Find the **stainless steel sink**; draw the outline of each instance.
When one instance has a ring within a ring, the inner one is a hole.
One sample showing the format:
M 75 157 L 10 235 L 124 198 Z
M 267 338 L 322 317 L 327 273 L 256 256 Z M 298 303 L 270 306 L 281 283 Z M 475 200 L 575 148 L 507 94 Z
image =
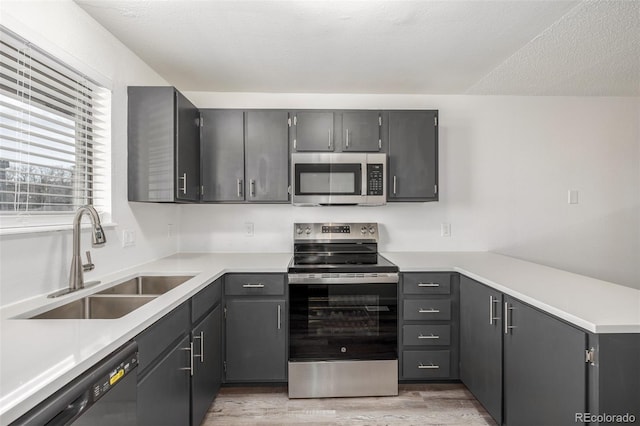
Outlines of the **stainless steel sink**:
M 193 277 L 194 276 L 138 276 L 100 292 L 97 294 L 144 295 L 161 295 L 177 287 Z
M 103 295 L 97 294 L 73 301 L 59 307 L 50 310 L 36 316 L 30 317 L 32 319 L 112 319 L 119 318 L 129 313 L 154 299 L 157 296 L 137 295 Z

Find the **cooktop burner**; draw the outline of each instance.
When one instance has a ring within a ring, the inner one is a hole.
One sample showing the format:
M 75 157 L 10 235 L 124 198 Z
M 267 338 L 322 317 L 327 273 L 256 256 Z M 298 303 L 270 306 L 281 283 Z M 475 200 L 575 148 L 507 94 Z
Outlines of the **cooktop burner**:
M 398 272 L 398 267 L 378 253 L 377 249 L 378 237 L 378 223 L 295 223 L 294 228 L 294 255 L 289 265 L 288 273 L 391 273 Z

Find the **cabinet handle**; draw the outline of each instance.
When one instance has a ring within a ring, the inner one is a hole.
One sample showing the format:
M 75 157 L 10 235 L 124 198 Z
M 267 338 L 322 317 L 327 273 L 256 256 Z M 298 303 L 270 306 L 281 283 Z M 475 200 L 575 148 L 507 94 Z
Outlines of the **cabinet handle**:
M 242 192 L 243 180 L 241 179 L 237 179 L 237 195 L 239 198 L 242 197 Z
M 397 192 L 397 177 L 395 176 L 393 176 L 393 194 L 395 195 Z
M 204 333 L 205 332 L 201 331 L 199 336 L 194 336 L 194 339 L 199 339 L 200 341 L 200 354 L 198 355 L 194 355 L 194 356 L 199 358 L 200 359 L 200 363 L 203 363 L 204 361 Z
M 510 318 L 509 317 L 509 312 L 514 309 L 513 307 L 509 307 L 509 306 L 508 302 L 504 302 L 504 333 L 506 334 L 510 334 L 510 329 L 516 328 L 515 326 L 509 325 Z
M 190 342 L 190 347 L 180 348 L 182 350 L 189 351 L 190 353 L 190 367 L 180 368 L 180 370 L 189 370 L 190 374 L 190 376 L 193 376 L 194 368 L 193 346 L 193 342 Z
M 438 287 L 441 285 L 438 283 L 418 283 L 418 287 Z
M 282 329 L 281 328 L 281 305 L 278 305 L 277 308 L 277 314 L 278 326 L 278 330 Z
M 424 309 L 420 308 L 418 312 L 421 313 L 438 313 L 441 311 L 438 309 Z
M 183 173 L 182 177 L 178 177 L 180 178 L 178 179 L 183 181 L 183 184 L 181 190 L 185 196 L 187 193 L 187 176 L 186 172 L 184 173 Z
M 331 149 L 332 141 L 332 130 L 330 129 L 328 129 L 328 142 L 329 140 L 328 148 Z
M 244 288 L 264 288 L 265 286 L 264 284 L 260 283 L 253 284 L 249 283 L 241 285 Z
M 251 197 L 255 197 L 255 181 L 254 179 L 250 179 L 250 195 Z
M 423 365 L 421 362 L 418 366 L 418 369 L 439 369 L 440 367 L 439 365 L 435 365 L 432 363 L 429 365 Z
M 346 135 L 346 149 L 350 148 L 349 147 L 349 130 L 348 127 L 345 131 Z
M 490 296 L 490 297 L 489 318 L 490 316 L 489 323 L 490 325 L 494 325 L 494 321 L 498 320 L 501 318 L 495 316 L 495 312 L 494 310 L 495 305 L 499 303 L 499 301 L 496 297 L 494 300 L 493 296 Z
M 432 335 L 427 336 L 420 334 L 418 337 L 418 339 L 439 339 L 440 337 L 439 335 L 435 335 L 431 334 Z

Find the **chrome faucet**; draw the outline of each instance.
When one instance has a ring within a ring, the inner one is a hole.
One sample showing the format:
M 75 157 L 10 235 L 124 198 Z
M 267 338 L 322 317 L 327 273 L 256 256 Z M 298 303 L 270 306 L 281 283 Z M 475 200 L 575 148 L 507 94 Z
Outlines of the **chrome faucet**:
M 93 206 L 89 205 L 84 205 L 77 210 L 73 222 L 73 253 L 72 257 L 68 288 L 49 295 L 49 297 L 56 297 L 76 291 L 85 287 L 83 273 L 92 270 L 96 267 L 92 262 L 90 251 L 86 252 L 88 263 L 83 264 L 80 254 L 80 235 L 81 237 L 80 227 L 82 216 L 86 213 L 88 214 L 92 225 L 92 247 L 102 247 L 106 242 L 106 237 L 103 229 L 101 225 L 99 215 Z M 96 284 L 99 282 L 91 282 L 91 284 Z

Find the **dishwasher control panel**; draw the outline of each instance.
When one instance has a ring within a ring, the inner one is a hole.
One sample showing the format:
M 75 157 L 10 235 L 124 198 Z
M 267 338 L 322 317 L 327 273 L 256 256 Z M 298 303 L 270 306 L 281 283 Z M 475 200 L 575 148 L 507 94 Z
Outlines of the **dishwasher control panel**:
M 137 367 L 138 363 L 138 354 L 136 351 L 127 359 L 113 366 L 109 373 L 101 376 L 99 378 L 92 386 L 91 397 L 94 402 L 100 398 L 113 387 L 123 378 Z

